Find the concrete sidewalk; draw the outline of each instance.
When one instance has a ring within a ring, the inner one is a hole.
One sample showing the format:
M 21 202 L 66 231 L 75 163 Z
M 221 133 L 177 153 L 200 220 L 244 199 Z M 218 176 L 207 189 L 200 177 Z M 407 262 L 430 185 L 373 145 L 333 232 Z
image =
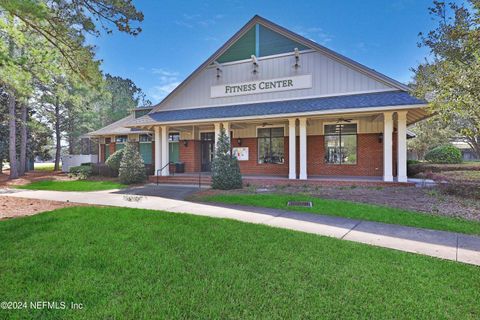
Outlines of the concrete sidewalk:
M 158 197 L 119 194 L 114 190 L 91 192 L 30 191 L 26 190 L 10 190 L 1 194 L 5 196 L 71 202 L 86 204 L 137 208 L 159 210 L 220 218 L 227 218 L 245 222 L 254 223 L 326 236 L 388 248 L 477 265 L 480 265 L 480 237 L 447 232 L 358 220 L 263 208 L 257 208 L 238 206 L 227 206 L 195 203 Z

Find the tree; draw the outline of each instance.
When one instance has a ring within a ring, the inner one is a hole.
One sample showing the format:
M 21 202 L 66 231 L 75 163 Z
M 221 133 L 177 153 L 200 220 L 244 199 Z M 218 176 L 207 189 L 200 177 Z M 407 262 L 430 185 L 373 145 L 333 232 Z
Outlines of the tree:
M 144 163 L 142 158 L 137 148 L 136 144 L 131 142 L 127 142 L 124 148 L 123 155 L 121 162 L 120 161 L 119 176 L 120 182 L 126 184 L 140 183 L 146 181 L 146 171 Z
M 449 128 L 447 124 L 438 116 L 434 116 L 415 124 L 410 130 L 416 134 L 416 138 L 408 140 L 408 149 L 415 152 L 419 159 L 424 159 L 426 152 L 433 148 L 446 144 L 453 138 L 455 137 L 455 131 Z
M 123 118 L 132 112 L 132 110 L 140 105 L 143 106 L 152 104 L 149 100 L 145 99 L 145 95 L 141 88 L 137 87 L 135 83 L 132 80 L 123 78 L 118 76 L 114 76 L 107 74 L 105 78 L 105 89 L 108 93 L 110 100 L 109 106 L 103 109 L 104 113 L 102 117 L 104 121 L 103 126 L 114 122 Z
M 83 45 L 85 34 L 99 36 L 100 32 L 97 26 L 108 33 L 112 32 L 110 25 L 114 25 L 120 31 L 134 36 L 141 32 L 141 28 L 135 25 L 143 20 L 143 14 L 137 10 L 130 0 L 121 1 L 103 0 L 57 0 L 53 1 L 39 0 L 0 0 L 0 8 L 19 21 L 24 27 L 26 32 L 30 32 L 40 37 L 58 52 L 60 53 L 62 64 L 67 68 L 76 73 L 84 80 L 89 80 L 89 70 L 92 66 L 91 49 Z M 0 63 L 8 62 L 8 57 L 0 54 Z
M 229 138 L 226 134 L 225 130 L 222 127 L 216 146 L 215 155 L 212 164 L 212 188 L 215 189 L 226 190 L 242 188 L 242 179 L 237 158 L 232 156 Z
M 432 61 L 426 61 L 413 70 L 415 74 L 413 88 L 416 95 L 421 98 L 426 98 L 430 103 L 430 109 L 445 121 L 449 126 L 465 139 L 480 158 L 480 21 L 480 0 L 467 0 L 467 5 L 452 3 L 446 4 L 440 1 L 434 1 L 434 5 L 430 10 L 430 14 L 438 23 L 437 28 L 425 35 L 420 33 L 421 40 L 418 46 L 424 46 L 429 48 L 433 57 Z

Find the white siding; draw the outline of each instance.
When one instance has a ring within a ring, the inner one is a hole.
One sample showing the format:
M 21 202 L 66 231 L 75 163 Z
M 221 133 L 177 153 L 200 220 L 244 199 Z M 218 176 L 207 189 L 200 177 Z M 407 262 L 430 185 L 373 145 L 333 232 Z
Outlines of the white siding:
M 293 55 L 274 57 L 259 60 L 258 75 L 252 73 L 253 67 L 251 62 L 246 62 L 223 65 L 221 77 L 217 78 L 215 68 L 211 67 L 202 71 L 187 84 L 166 101 L 161 104 L 156 110 L 165 110 L 184 109 L 209 106 L 218 106 L 239 103 L 243 103 L 284 99 L 291 99 L 318 96 L 339 95 L 343 94 L 389 90 L 394 88 L 384 83 L 370 77 L 322 54 L 317 52 L 306 52 L 301 54 L 300 61 L 300 67 L 296 70 L 293 66 L 295 62 Z M 312 74 L 313 88 L 286 91 L 217 98 L 210 98 L 210 87 L 216 85 L 247 82 L 257 80 L 264 80 L 306 74 Z

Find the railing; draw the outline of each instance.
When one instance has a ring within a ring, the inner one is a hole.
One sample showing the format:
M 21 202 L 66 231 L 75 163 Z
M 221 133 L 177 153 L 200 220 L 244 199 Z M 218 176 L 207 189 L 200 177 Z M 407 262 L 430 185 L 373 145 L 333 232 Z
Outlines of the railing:
M 199 183 L 199 189 L 201 189 L 201 176 L 202 172 L 200 169 L 199 174 L 199 181 L 198 179 Z
M 159 173 L 161 173 L 166 167 L 171 165 L 172 164 L 176 164 L 173 162 L 169 161 L 168 163 L 161 168 L 156 171 L 156 183 L 158 186 L 159 182 L 159 175 L 160 177 Z M 174 176 L 175 172 L 175 167 L 174 165 L 173 170 L 171 175 Z

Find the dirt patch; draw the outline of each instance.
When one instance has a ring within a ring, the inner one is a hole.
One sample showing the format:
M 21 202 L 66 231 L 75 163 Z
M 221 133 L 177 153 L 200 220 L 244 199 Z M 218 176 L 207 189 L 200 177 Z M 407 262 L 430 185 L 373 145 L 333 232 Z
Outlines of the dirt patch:
M 48 180 L 71 180 L 67 174 L 60 172 L 32 171 L 28 172 L 23 176 L 17 179 L 9 180 L 9 174 L 8 170 L 0 174 L 0 188 L 6 188 L 4 187 L 14 186 L 25 185 L 35 181 Z
M 32 215 L 65 207 L 78 206 L 83 204 L 70 203 L 66 202 L 43 200 L 32 199 L 3 196 L 0 195 L 0 220 L 10 218 Z
M 467 199 L 456 196 L 445 195 L 435 188 L 397 187 L 326 187 L 318 186 L 288 187 L 278 186 L 266 189 L 259 189 L 252 187 L 239 190 L 229 191 L 206 190 L 196 194 L 191 200 L 200 200 L 202 195 L 208 195 L 222 193 L 240 193 L 244 194 L 253 193 L 271 193 L 298 194 L 309 195 L 322 198 L 343 200 L 355 202 L 383 205 L 408 210 L 453 217 L 459 217 L 471 220 L 480 221 L 480 202 L 473 199 Z

